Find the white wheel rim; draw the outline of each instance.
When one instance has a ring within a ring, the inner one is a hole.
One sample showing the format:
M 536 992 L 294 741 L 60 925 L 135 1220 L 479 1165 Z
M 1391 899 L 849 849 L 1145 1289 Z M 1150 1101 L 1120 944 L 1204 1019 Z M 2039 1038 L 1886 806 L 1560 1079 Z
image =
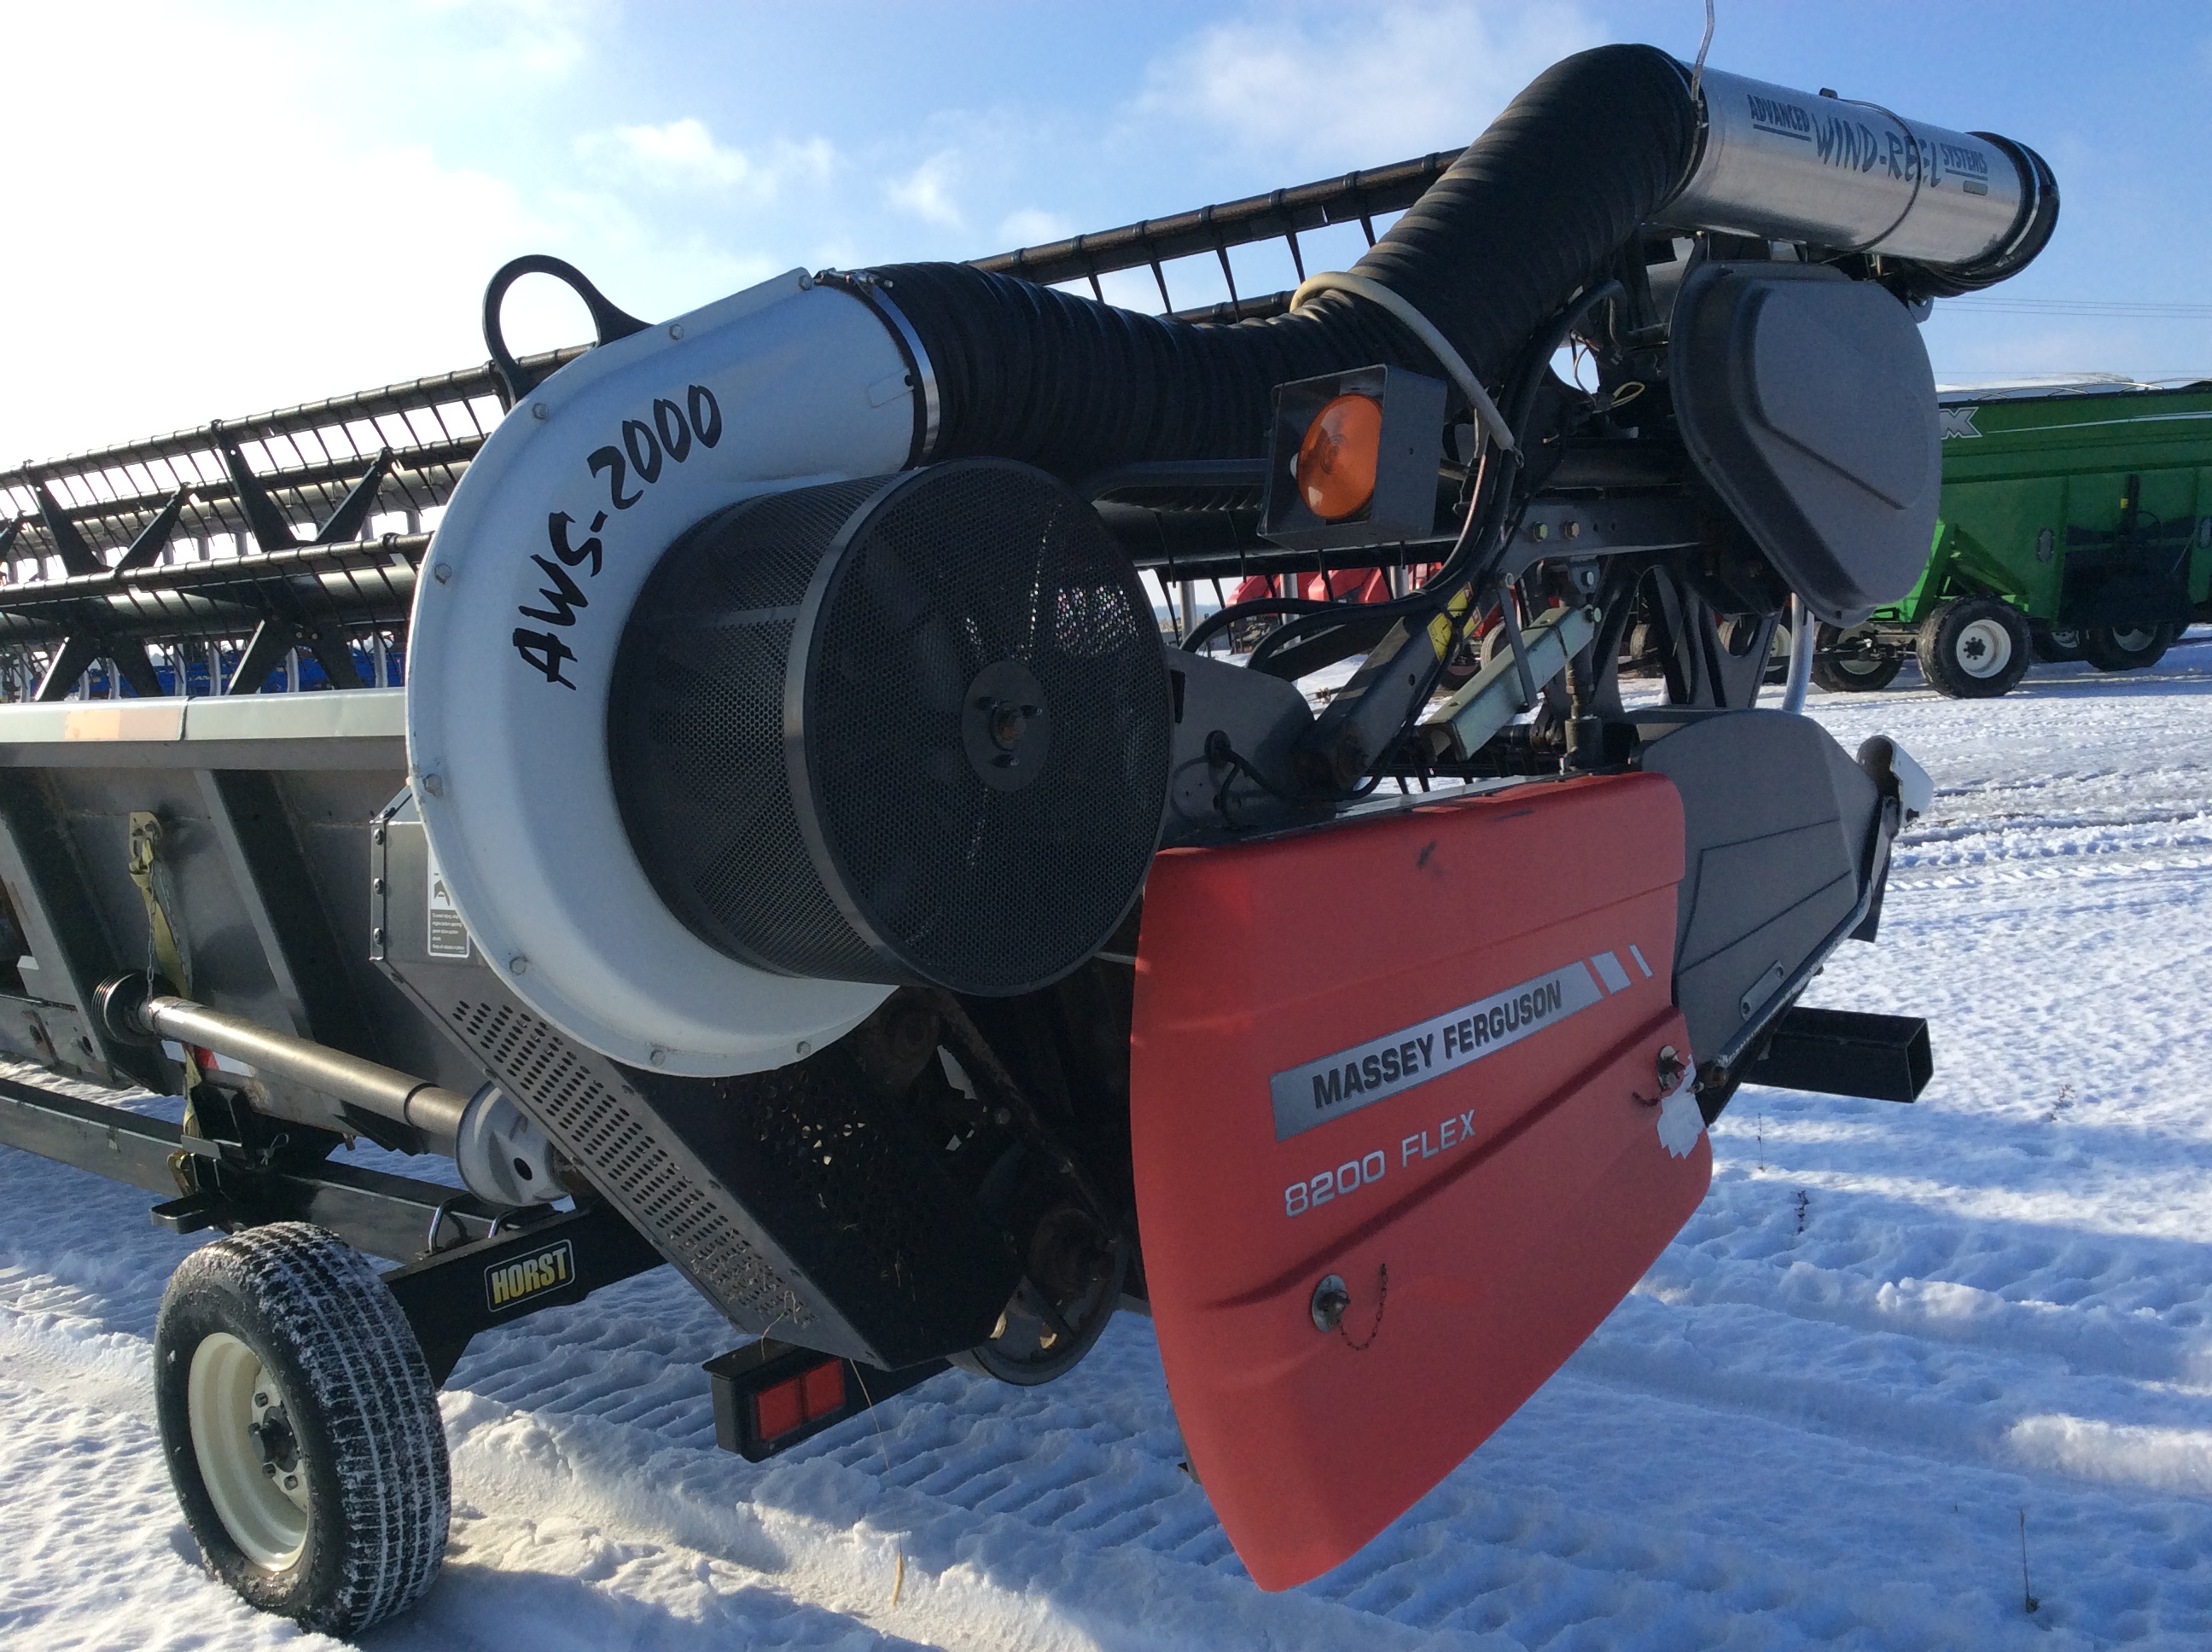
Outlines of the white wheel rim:
M 193 1449 L 210 1499 L 228 1534 L 249 1560 L 272 1570 L 283 1570 L 298 1558 L 305 1547 L 309 1521 L 306 1467 L 294 1449 L 289 1469 L 272 1459 L 268 1443 L 273 1429 L 279 1441 L 289 1430 L 289 1407 L 258 1357 L 246 1343 L 225 1332 L 207 1336 L 195 1350 L 187 1381 L 187 1411 Z
M 2154 631 L 2146 629 L 2116 629 L 2112 634 L 2113 641 L 2119 649 L 2130 653 L 2140 653 L 2147 650 L 2154 640 Z
M 2012 659 L 2013 645 L 2008 629 L 1994 619 L 1978 619 L 1960 629 L 1954 642 L 1954 656 L 1960 669 L 1976 679 L 1987 679 L 2001 674 Z

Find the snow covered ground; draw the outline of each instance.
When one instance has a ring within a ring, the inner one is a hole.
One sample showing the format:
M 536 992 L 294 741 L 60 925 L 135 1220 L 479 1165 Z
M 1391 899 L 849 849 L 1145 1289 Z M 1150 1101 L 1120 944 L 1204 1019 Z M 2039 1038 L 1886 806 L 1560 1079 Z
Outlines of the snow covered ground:
M 702 1361 L 732 1338 L 665 1269 L 477 1342 L 446 1394 L 458 1503 L 449 1565 L 420 1613 L 369 1636 L 373 1648 L 974 1647 L 2053 1648 L 2212 1644 L 2212 639 L 2192 639 L 2153 671 L 2123 678 L 2044 667 L 2004 701 L 1955 704 L 1917 688 L 1812 703 L 1848 746 L 1877 729 L 1898 734 L 1937 778 L 1938 805 L 1901 847 L 1879 947 L 1848 946 L 1809 1001 L 1929 1017 L 1937 1075 L 1915 1108 L 1747 1090 L 1715 1131 L 1719 1169 L 1706 1206 L 1589 1345 L 1487 1445 L 1366 1552 L 1305 1588 L 1267 1597 L 1250 1588 L 1197 1488 L 1185 1476 L 1149 1326 L 1126 1315 L 1070 1379 L 1025 1392 L 951 1373 L 762 1467 L 715 1452 Z M 205 1580 L 170 1497 L 151 1423 L 147 1338 L 179 1242 L 146 1224 L 143 1194 L 0 1149 L 0 1643 L 11 1647 L 261 1647 L 303 1640 Z

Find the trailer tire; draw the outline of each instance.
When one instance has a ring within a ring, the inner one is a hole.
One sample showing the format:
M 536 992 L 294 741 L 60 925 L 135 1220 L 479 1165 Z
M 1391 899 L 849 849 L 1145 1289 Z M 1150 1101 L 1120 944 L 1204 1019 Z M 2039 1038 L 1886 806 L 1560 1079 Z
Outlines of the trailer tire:
M 173 1485 L 210 1570 L 255 1606 L 324 1633 L 347 1637 L 413 1605 L 437 1577 L 451 1516 L 449 1469 L 444 1432 L 428 1370 L 409 1321 L 367 1259 L 325 1231 L 302 1223 L 283 1223 L 245 1230 L 194 1253 L 170 1278 L 154 1337 L 157 1422 Z
M 2036 626 L 2032 627 L 2031 651 L 2036 661 L 2045 664 L 2078 663 L 2085 658 L 2083 629 L 2077 626 Z
M 1826 690 L 1838 692 L 1873 692 L 1887 688 L 1903 669 L 1905 651 L 1867 639 L 1853 641 L 1848 634 L 1821 623 L 1814 633 L 1814 653 L 1810 669 L 1811 681 Z
M 1989 698 L 2007 694 L 2020 682 L 2031 661 L 2031 636 L 2025 616 L 2010 604 L 1991 597 L 1972 596 L 1953 599 L 1936 610 L 1923 623 L 1915 649 L 1923 676 L 1938 692 L 1953 698 Z
M 2170 623 L 2143 626 L 2097 626 L 2086 629 L 2082 634 L 2082 656 L 2100 672 L 2117 672 L 2146 668 L 2158 662 L 2178 637 L 2179 628 Z

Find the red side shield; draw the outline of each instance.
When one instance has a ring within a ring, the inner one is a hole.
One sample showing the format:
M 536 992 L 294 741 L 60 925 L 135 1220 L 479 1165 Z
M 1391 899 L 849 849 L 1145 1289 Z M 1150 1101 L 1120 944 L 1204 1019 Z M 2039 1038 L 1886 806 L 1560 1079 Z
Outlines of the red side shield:
M 1164 852 L 1147 884 L 1136 989 L 1132 1084 L 1135 1177 L 1146 1272 L 1170 1389 L 1194 1463 L 1237 1552 L 1262 1588 L 1289 1588 L 1346 1559 L 1449 1473 L 1546 1380 L 1630 1289 L 1703 1198 L 1711 1154 L 1686 1091 L 1662 1098 L 1662 1051 L 1691 1056 L 1669 987 L 1684 829 L 1678 794 L 1663 778 L 1632 774 L 1540 785 L 1231 848 Z

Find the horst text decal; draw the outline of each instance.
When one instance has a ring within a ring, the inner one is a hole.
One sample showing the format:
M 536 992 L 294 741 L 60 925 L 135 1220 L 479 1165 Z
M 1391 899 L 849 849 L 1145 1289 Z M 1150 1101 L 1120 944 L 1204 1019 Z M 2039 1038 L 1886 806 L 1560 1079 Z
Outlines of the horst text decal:
M 723 433 L 723 416 L 710 389 L 691 384 L 681 403 L 668 398 L 655 398 L 642 416 L 623 419 L 613 440 L 591 451 L 582 462 L 594 490 L 588 520 L 567 509 L 551 512 L 547 518 L 547 554 L 533 553 L 530 558 L 542 579 L 537 601 L 518 604 L 518 614 L 535 624 L 515 627 L 511 638 L 519 657 L 549 683 L 575 689 L 562 668 L 578 657 L 565 638 L 590 600 L 586 581 L 597 578 L 607 553 L 602 537 L 616 513 L 634 507 L 673 464 L 682 465 L 696 449 L 714 449 Z
M 486 1305 L 489 1311 L 499 1312 L 571 1285 L 575 1278 L 573 1245 L 563 1239 L 540 1254 L 508 1263 L 492 1266 L 485 1270 Z

